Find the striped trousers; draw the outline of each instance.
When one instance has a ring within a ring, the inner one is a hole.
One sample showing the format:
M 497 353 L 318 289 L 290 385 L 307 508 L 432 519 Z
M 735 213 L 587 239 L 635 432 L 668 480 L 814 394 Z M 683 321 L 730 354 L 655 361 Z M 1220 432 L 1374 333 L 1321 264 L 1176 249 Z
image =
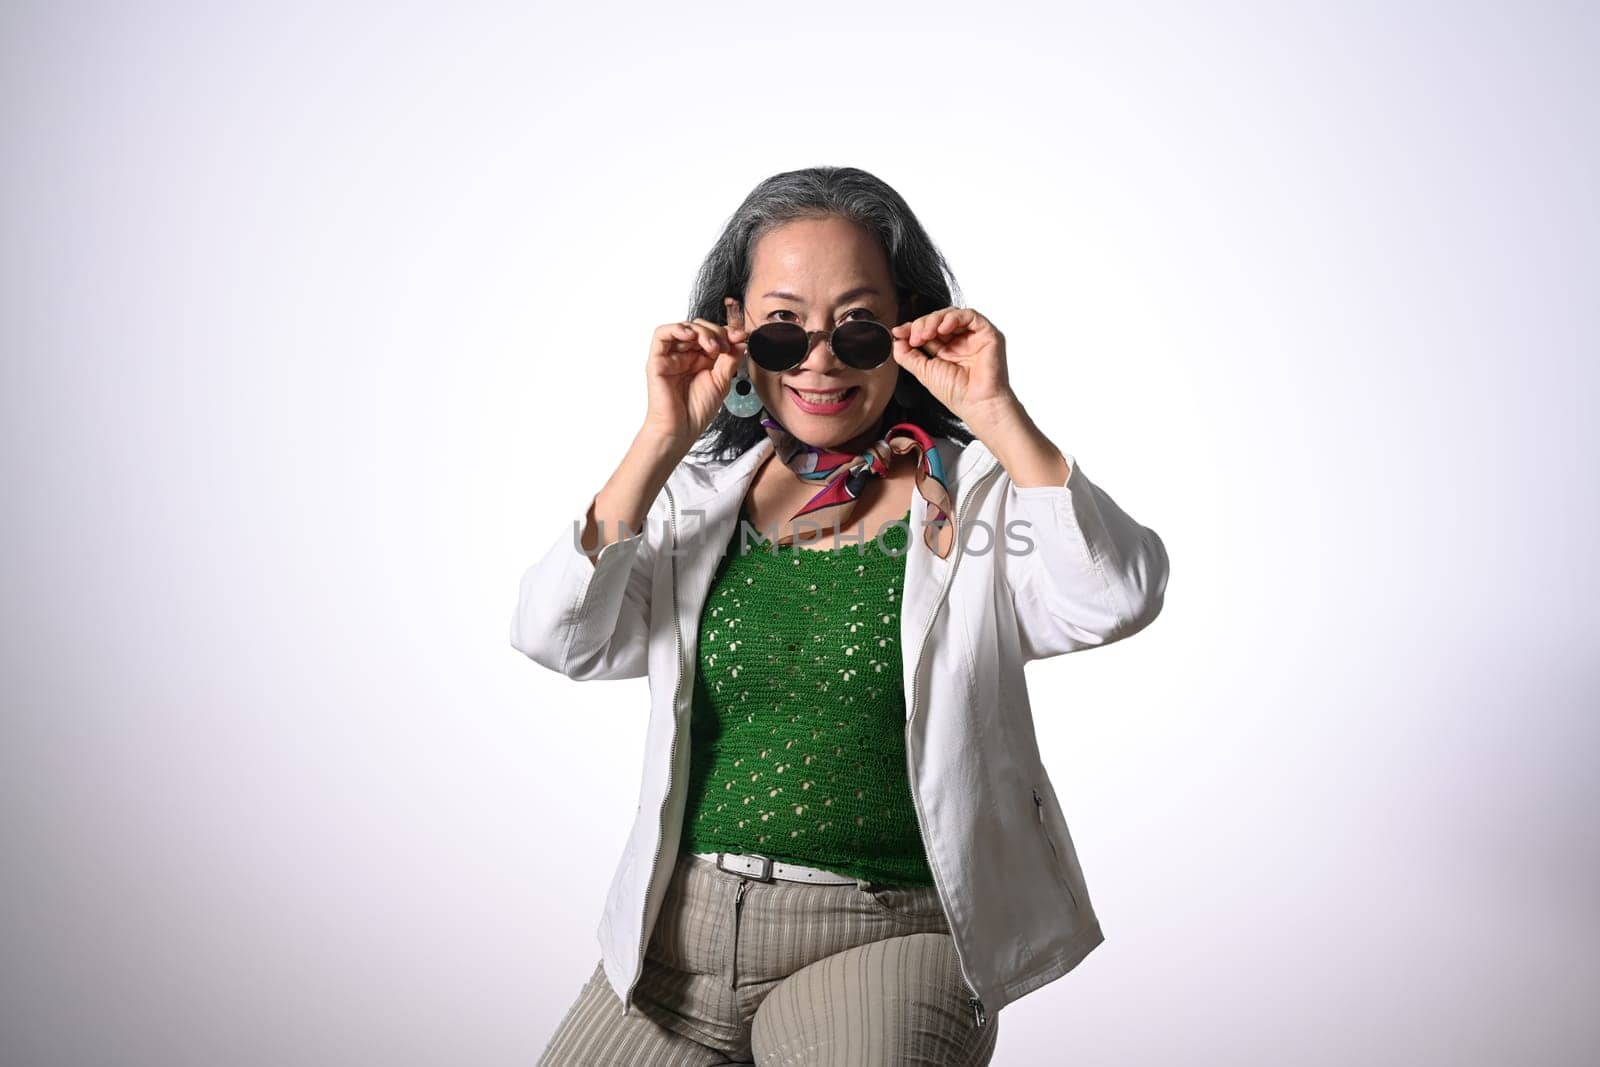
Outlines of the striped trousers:
M 719 869 L 712 861 L 680 853 L 646 955 L 629 1015 L 598 964 L 563 1017 L 538 1063 L 543 1067 L 701 1067 L 751 1063 L 769 1067 L 861 1067 L 931 1065 L 959 1067 L 989 1064 L 995 1047 L 1000 1013 L 989 1012 L 980 1028 L 972 1015 L 951 936 L 934 888 L 764 882 Z

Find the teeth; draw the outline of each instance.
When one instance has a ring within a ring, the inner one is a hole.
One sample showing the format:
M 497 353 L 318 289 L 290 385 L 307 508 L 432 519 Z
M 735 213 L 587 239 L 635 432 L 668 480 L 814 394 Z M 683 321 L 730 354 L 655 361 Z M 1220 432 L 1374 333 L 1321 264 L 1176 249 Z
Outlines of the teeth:
M 809 403 L 818 404 L 832 403 L 842 399 L 849 388 L 831 393 L 812 393 L 799 390 L 795 390 L 800 397 Z

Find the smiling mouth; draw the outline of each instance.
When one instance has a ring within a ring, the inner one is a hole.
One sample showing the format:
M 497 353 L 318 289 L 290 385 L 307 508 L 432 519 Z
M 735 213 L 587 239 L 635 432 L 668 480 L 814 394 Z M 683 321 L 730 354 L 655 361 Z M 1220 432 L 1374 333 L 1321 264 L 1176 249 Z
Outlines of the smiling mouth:
M 790 386 L 784 386 L 808 403 L 821 405 L 826 404 L 836 403 L 846 398 L 860 387 L 853 386 L 831 392 L 823 393 L 803 391 Z

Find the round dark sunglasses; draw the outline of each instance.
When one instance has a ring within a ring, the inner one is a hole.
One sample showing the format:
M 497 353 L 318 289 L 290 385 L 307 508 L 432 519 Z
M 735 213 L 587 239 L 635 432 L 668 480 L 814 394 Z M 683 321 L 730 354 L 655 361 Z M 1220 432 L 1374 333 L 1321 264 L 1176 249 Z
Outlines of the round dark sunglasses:
M 764 323 L 747 337 L 747 352 L 751 360 L 768 371 L 779 372 L 788 370 L 803 363 L 817 335 L 825 335 L 833 353 L 842 363 L 859 370 L 875 369 L 891 357 L 894 339 L 888 328 L 875 320 L 857 319 L 842 323 L 831 331 L 807 331 L 798 323 L 777 321 Z

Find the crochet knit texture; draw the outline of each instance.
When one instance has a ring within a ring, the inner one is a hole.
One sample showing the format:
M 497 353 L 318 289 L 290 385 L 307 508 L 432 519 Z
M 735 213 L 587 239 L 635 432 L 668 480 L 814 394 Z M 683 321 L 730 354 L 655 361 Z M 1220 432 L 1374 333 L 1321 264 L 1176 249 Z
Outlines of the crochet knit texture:
M 778 548 L 748 527 L 740 554 L 741 513 L 708 595 L 702 617 L 693 697 L 691 770 L 682 851 L 754 853 L 894 885 L 933 884 L 911 796 L 904 741 L 905 707 L 899 625 L 910 513 L 860 548 L 845 540 L 839 549 Z

